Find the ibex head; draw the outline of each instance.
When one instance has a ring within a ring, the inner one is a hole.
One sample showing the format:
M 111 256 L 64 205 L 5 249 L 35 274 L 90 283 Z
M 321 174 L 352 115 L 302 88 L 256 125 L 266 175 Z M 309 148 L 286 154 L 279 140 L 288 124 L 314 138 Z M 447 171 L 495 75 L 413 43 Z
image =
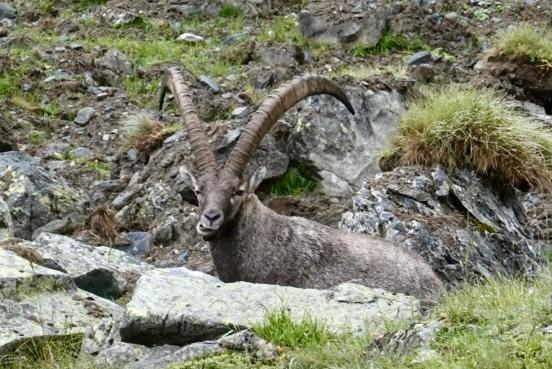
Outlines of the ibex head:
M 333 96 L 342 102 L 353 115 L 354 111 L 350 102 L 343 91 L 331 81 L 321 77 L 308 75 L 295 78 L 278 88 L 263 102 L 252 116 L 224 166 L 219 166 L 205 134 L 202 128 L 189 91 L 184 82 L 182 74 L 177 68 L 169 68 L 163 81 L 160 99 L 160 109 L 162 109 L 165 93 L 170 90 L 182 112 L 184 124 L 187 128 L 195 165 L 200 174 L 196 179 L 186 168 L 181 167 L 181 174 L 189 177 L 197 197 L 201 216 L 196 228 L 199 234 L 207 238 L 214 237 L 231 222 L 239 212 L 243 204 L 255 191 L 264 177 L 266 171 L 263 167 L 250 178 L 244 176 L 244 170 L 259 144 L 275 122 L 287 111 L 298 102 L 311 95 L 326 94 Z

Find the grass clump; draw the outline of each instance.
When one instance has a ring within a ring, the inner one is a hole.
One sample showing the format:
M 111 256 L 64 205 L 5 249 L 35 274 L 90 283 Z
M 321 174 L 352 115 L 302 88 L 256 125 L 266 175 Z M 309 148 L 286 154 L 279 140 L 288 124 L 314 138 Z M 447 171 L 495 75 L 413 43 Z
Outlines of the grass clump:
M 319 184 L 315 174 L 305 166 L 297 164 L 293 164 L 284 175 L 278 178 L 268 181 L 262 186 L 261 190 L 275 195 L 300 197 L 315 190 Z
M 105 179 L 109 178 L 111 170 L 112 165 L 110 163 L 106 163 L 98 160 L 92 160 L 90 161 L 86 161 L 85 164 L 86 168 L 87 168 L 94 172 L 98 174 L 99 177 Z
M 34 145 L 39 145 L 43 144 L 46 138 L 46 133 L 42 131 L 36 130 L 34 130 L 30 132 L 29 137 L 29 142 Z
M 507 30 L 498 33 L 495 38 L 495 45 L 494 50 L 499 56 L 513 58 L 517 58 L 531 62 L 547 68 L 552 68 L 552 32 L 544 26 L 535 25 L 527 23 L 521 23 Z
M 430 48 L 422 41 L 418 39 L 410 40 L 405 37 L 404 36 L 392 33 L 389 29 L 386 29 L 375 46 L 368 46 L 361 44 L 357 44 L 348 50 L 348 53 L 356 57 L 366 57 L 378 54 L 387 54 L 392 51 L 409 51 L 430 50 Z
M 348 76 L 360 80 L 367 80 L 384 75 L 388 75 L 396 79 L 405 79 L 409 78 L 408 69 L 404 63 L 395 63 L 382 65 L 377 64 L 369 65 L 364 65 L 346 66 L 338 71 L 337 71 L 336 75 L 340 77 L 343 76 Z
M 150 115 L 142 112 L 131 116 L 121 123 L 125 134 L 125 138 L 121 147 L 123 150 L 127 150 L 131 148 L 135 148 L 144 153 L 148 153 L 154 150 L 160 146 L 165 138 L 179 130 L 179 125 L 165 125 L 155 119 Z
M 453 85 L 446 87 L 433 87 L 422 91 L 424 98 L 412 103 L 409 109 L 402 115 L 397 133 L 391 140 L 391 155 L 398 164 L 429 165 L 438 163 L 449 169 L 462 168 L 473 170 L 479 174 L 488 178 L 505 189 L 517 187 L 523 189 L 529 186 L 546 189 L 552 187 L 552 133 L 515 110 L 515 107 L 502 96 L 492 89 L 477 89 L 471 86 L 461 85 Z
M 13 352 L 4 356 L 0 356 L 0 369 L 72 369 L 76 367 L 77 357 L 81 347 L 82 339 L 81 335 L 73 335 L 71 336 L 65 336 L 30 340 L 20 346 Z M 97 369 L 90 366 L 83 366 L 82 369 Z
M 281 309 L 269 312 L 265 317 L 263 321 L 253 327 L 253 331 L 258 335 L 266 340 L 281 346 L 292 348 L 301 348 L 316 345 L 323 345 L 327 343 L 336 336 L 322 323 L 312 318 L 306 317 L 299 322 L 295 322 L 291 317 L 289 311 L 282 307 Z
M 241 14 L 241 10 L 239 7 L 229 3 L 223 3 L 220 8 L 219 11 L 219 16 L 225 18 L 236 18 L 240 16 Z

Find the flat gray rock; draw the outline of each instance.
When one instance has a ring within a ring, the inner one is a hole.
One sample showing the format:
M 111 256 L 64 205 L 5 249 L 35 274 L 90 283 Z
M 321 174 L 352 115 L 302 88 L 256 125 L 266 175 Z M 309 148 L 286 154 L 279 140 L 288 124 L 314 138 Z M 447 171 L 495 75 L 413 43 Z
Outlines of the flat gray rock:
M 292 319 L 299 321 L 308 316 L 325 323 L 333 332 L 348 330 L 360 333 L 368 328 L 376 332 L 381 329 L 385 320 L 406 319 L 419 314 L 419 302 L 414 298 L 350 283 L 343 284 L 332 290 L 303 289 L 272 285 L 255 284 L 244 282 L 224 283 L 212 276 L 182 268 L 172 269 L 155 269 L 143 275 L 138 282 L 132 299 L 127 305 L 127 313 L 121 326 L 120 333 L 123 342 L 142 344 L 161 344 L 182 345 L 203 340 L 213 339 L 232 329 L 247 328 L 262 321 L 268 312 L 284 308 L 289 310 Z
M 14 253 L 0 248 L 0 356 L 6 353 L 23 341 L 33 338 L 62 335 L 83 334 L 87 327 L 97 323 L 102 318 L 120 318 L 123 312 L 122 308 L 111 302 L 90 294 L 77 288 L 71 278 L 66 274 L 34 264 L 18 256 Z
M 152 266 L 137 259 L 128 253 L 104 246 L 90 246 L 65 236 L 47 233 L 42 233 L 34 242 L 29 244 L 34 249 L 43 257 L 45 265 L 69 274 L 74 280 L 77 286 L 82 289 L 105 298 L 117 298 L 129 289 L 141 274 L 153 268 Z
M 73 121 L 75 123 L 81 126 L 83 126 L 87 125 L 92 118 L 96 113 L 96 110 L 92 107 L 86 107 L 79 110 L 79 111 Z

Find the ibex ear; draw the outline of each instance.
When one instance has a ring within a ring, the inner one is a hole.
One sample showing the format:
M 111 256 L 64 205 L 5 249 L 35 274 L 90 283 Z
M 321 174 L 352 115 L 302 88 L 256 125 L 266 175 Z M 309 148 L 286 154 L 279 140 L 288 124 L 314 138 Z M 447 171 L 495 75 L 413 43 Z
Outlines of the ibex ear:
M 190 186 L 192 191 L 195 191 L 198 186 L 197 185 L 197 181 L 194 175 L 189 171 L 187 167 L 183 166 L 179 166 L 179 175 L 184 178 L 185 178 L 190 182 Z
M 249 192 L 251 193 L 255 192 L 265 177 L 267 172 L 266 168 L 263 166 L 257 169 L 254 174 L 250 177 L 249 184 Z

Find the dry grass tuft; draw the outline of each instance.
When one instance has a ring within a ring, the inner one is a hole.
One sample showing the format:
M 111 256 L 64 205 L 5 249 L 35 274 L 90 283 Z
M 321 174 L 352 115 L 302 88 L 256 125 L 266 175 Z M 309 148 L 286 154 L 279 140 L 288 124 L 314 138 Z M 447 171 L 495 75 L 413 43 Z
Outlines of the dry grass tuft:
M 422 91 L 423 98 L 415 101 L 403 115 L 396 135 L 393 139 L 389 157 L 398 165 L 431 165 L 437 162 L 449 169 L 464 168 L 472 170 L 500 185 L 503 189 L 534 187 L 544 189 L 552 189 L 552 133 L 515 110 L 514 105 L 492 89 L 477 89 L 473 86 L 461 85 L 427 88 Z
M 149 153 L 160 147 L 164 139 L 177 131 L 177 126 L 167 126 L 156 120 L 149 114 L 141 112 L 130 117 L 122 123 L 126 137 L 123 145 L 123 149 L 135 148 L 141 152 L 145 153 Z
M 109 242 L 110 244 L 114 241 L 118 234 L 119 225 L 116 216 L 116 212 L 106 204 L 102 204 L 95 209 L 89 217 L 87 222 L 92 232 L 103 240 Z

